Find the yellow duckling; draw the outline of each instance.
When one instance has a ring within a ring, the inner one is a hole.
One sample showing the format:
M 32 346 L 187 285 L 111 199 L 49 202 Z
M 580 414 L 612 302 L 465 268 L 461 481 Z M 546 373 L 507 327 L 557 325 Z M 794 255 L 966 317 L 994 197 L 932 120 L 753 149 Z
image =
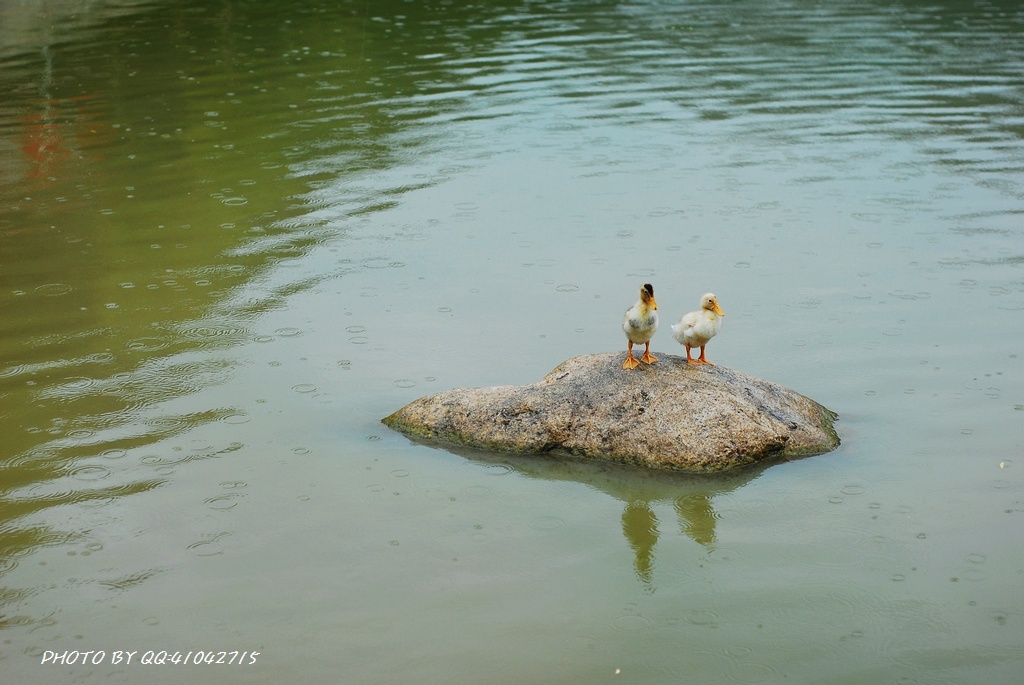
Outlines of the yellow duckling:
M 715 365 L 705 358 L 705 348 L 707 344 L 721 329 L 724 313 L 720 307 L 716 297 L 713 293 L 707 293 L 702 298 L 699 310 L 685 314 L 678 323 L 672 326 L 673 337 L 686 348 L 688 364 L 698 364 Z M 700 347 L 700 357 L 692 360 L 690 352 L 692 347 Z
M 653 286 L 645 283 L 640 290 L 640 300 L 629 309 L 625 314 L 622 327 L 628 341 L 628 350 L 627 357 L 622 366 L 626 369 L 635 369 L 641 361 L 647 364 L 651 364 L 657 361 L 656 357 L 650 354 L 650 341 L 659 324 Z M 635 344 L 645 343 L 645 352 L 639 361 L 632 355 L 632 346 Z

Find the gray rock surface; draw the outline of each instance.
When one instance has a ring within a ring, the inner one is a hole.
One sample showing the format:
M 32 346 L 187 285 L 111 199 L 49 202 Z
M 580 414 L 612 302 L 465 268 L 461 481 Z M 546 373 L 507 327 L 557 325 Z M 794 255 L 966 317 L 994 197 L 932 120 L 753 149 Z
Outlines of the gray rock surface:
M 558 453 L 660 469 L 694 472 L 718 472 L 761 461 L 803 457 L 833 450 L 840 442 L 833 426 L 837 414 L 788 388 L 720 366 L 687 365 L 683 357 L 662 354 L 657 363 L 632 370 L 622 369 L 622 352 L 580 356 L 565 361 L 540 381 L 531 385 L 454 389 L 419 398 L 382 420 L 389 427 L 420 439 L 521 454 Z

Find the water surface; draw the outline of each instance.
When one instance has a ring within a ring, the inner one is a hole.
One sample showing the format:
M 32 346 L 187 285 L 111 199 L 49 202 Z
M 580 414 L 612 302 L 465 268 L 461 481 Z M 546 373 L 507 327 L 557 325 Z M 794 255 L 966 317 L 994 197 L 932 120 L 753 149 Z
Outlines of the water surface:
M 358 682 L 1013 683 L 1024 661 L 1022 644 L 1024 377 L 1021 368 L 1024 165 L 1024 14 L 1011 2 L 534 2 L 493 0 L 479 3 L 239 2 L 0 3 L 0 460 L 0 662 L 16 682 Z M 663 322 L 654 353 L 679 353 L 666 327 L 713 289 L 728 316 L 707 354 L 713 361 L 787 385 L 839 412 L 842 447 L 831 454 L 708 479 L 414 445 L 378 420 L 417 396 L 453 387 L 532 382 L 572 355 L 625 348 L 618 322 L 644 281 L 655 284 Z M 253 666 L 113 665 L 113 651 L 257 650 Z M 106 650 L 102 664 L 40 666 L 46 651 Z

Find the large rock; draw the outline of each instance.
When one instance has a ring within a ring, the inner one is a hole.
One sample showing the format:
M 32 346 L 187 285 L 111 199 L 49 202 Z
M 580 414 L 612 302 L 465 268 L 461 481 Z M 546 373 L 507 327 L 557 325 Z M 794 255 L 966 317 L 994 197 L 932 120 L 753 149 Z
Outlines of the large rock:
M 416 438 L 514 453 L 560 453 L 662 469 L 696 472 L 717 472 L 765 460 L 801 457 L 830 451 L 840 444 L 832 423 L 838 416 L 816 402 L 785 387 L 722 367 L 687 365 L 683 357 L 662 354 L 659 362 L 628 371 L 622 368 L 623 353 L 579 356 L 565 361 L 537 384 L 449 390 L 420 398 L 382 420 L 388 426 Z

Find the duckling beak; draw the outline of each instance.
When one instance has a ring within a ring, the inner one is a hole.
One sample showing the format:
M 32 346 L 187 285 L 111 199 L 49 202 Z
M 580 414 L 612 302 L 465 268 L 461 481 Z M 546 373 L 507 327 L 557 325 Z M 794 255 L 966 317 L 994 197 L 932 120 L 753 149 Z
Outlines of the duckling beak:
M 724 317 L 725 315 L 724 311 L 721 308 L 717 302 L 715 302 L 714 305 L 713 310 L 717 315 L 722 316 Z
M 653 310 L 657 310 L 658 308 L 655 298 L 652 295 L 648 300 L 648 306 Z

